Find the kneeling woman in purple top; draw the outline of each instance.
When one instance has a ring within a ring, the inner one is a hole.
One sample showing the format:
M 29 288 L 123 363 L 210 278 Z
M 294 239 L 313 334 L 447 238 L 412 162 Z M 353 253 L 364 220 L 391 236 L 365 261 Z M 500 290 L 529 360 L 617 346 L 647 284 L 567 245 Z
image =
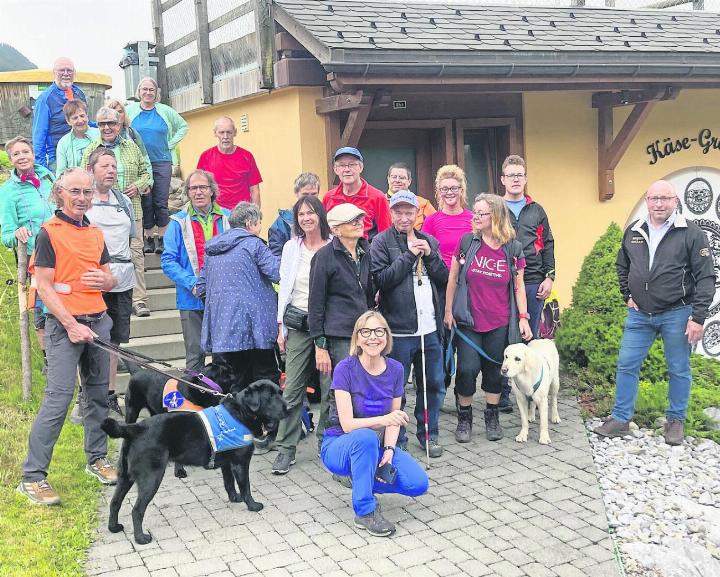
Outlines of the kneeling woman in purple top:
M 428 488 L 428 477 L 420 465 L 407 453 L 396 447 L 400 426 L 409 423 L 408 415 L 400 409 L 404 383 L 404 370 L 402 364 L 386 356 L 392 348 L 392 336 L 383 315 L 369 310 L 359 317 L 355 325 L 350 345 L 350 355 L 335 367 L 331 389 L 329 424 L 325 431 L 321 454 L 322 462 L 333 474 L 352 477 L 352 500 L 355 516 L 354 525 L 376 536 L 389 536 L 395 531 L 394 525 L 381 516 L 379 504 L 373 493 L 398 493 L 412 497 L 424 494 Z

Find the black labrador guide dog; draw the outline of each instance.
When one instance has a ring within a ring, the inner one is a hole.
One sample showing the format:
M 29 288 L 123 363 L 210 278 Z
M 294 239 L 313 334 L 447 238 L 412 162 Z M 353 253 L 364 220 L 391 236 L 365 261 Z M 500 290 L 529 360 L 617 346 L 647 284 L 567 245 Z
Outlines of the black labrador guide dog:
M 204 420 L 200 413 L 174 412 L 158 414 L 133 424 L 123 424 L 109 418 L 103 422 L 102 429 L 113 438 L 124 438 L 118 466 L 118 481 L 110 506 L 108 529 L 112 532 L 121 532 L 124 526 L 118 523 L 118 515 L 123 500 L 133 484 L 137 484 L 138 495 L 132 510 L 134 537 L 137 544 L 148 544 L 153 538 L 143 531 L 143 521 L 146 509 L 156 493 L 163 479 L 168 462 L 173 461 L 177 464 L 221 469 L 225 488 L 231 502 L 244 502 L 250 511 L 260 511 L 264 506 L 253 499 L 250 491 L 249 464 L 255 448 L 251 441 L 241 447 L 215 452 L 216 439 L 211 443 Z M 278 386 L 267 379 L 253 383 L 241 392 L 228 395 L 222 402 L 220 407 L 246 428 L 250 436 L 261 436 L 264 430 L 272 437 L 276 434 L 280 421 L 288 415 L 287 403 L 283 400 Z

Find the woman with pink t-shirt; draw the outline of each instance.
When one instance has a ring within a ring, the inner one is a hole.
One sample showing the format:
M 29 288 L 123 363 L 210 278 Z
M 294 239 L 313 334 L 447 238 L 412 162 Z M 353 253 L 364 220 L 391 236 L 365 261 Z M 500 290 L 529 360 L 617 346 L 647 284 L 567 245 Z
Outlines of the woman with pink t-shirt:
M 472 428 L 472 404 L 478 374 L 482 371 L 482 389 L 485 393 L 486 407 L 484 414 L 487 440 L 494 441 L 501 439 L 503 434 L 499 421 L 498 404 L 502 387 L 500 368 L 506 344 L 530 339 L 532 335 L 529 325 L 523 275 L 525 260 L 521 244 L 517 241 L 503 197 L 491 194 L 477 195 L 473 208 L 472 233 L 461 237 L 453 254 L 446 294 L 445 322 L 448 327 L 456 326 L 457 366 L 455 389 L 457 400 L 458 422 L 455 434 L 457 442 L 470 442 Z
M 431 235 L 438 240 L 440 253 L 443 260 L 449 269 L 453 253 L 460 238 L 465 234 L 471 231 L 472 212 L 467 209 L 466 191 L 467 185 L 464 171 L 456 165 L 445 165 L 438 170 L 435 181 L 436 195 L 439 210 L 425 219 L 421 231 Z

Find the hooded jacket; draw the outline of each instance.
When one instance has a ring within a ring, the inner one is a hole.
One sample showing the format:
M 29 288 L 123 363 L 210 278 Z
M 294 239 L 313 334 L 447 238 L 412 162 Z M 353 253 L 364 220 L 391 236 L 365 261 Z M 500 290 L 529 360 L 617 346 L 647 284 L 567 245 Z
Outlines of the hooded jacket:
M 277 312 L 277 296 L 271 284 L 279 282 L 280 259 L 272 254 L 264 241 L 244 228 L 233 228 L 207 242 L 205 246 L 205 264 L 196 285 L 198 296 L 204 299 L 205 307 L 201 337 L 202 349 L 212 353 L 274 348 L 278 333 L 276 320 Z
M 59 88 L 54 81 L 50 86 L 41 93 L 35 102 L 33 112 L 32 135 L 33 146 L 36 162 L 47 168 L 55 162 L 57 146 L 61 138 L 72 130 L 64 117 L 63 107 L 68 101 L 64 90 Z M 71 88 L 74 99 L 78 99 L 86 103 L 86 97 L 83 91 L 77 86 L 73 84 Z M 94 127 L 94 122 L 89 124 Z
M 517 235 L 517 240 L 521 243 L 527 266 L 524 270 L 524 278 L 525 284 L 540 284 L 546 277 L 555 280 L 554 240 L 547 216 L 542 206 L 533 200 L 530 196 L 526 194 L 527 203 L 521 210 L 518 218 L 509 210 L 510 219 Z
M 631 297 L 642 312 L 653 314 L 692 304 L 692 320 L 700 324 L 704 323 L 708 315 L 708 310 L 715 293 L 715 276 L 712 256 L 705 233 L 694 223 L 678 213 L 675 220 L 657 246 L 652 269 L 649 265 L 649 230 L 646 220 L 638 220 L 626 229 L 616 261 L 616 266 L 622 295 L 626 303 Z

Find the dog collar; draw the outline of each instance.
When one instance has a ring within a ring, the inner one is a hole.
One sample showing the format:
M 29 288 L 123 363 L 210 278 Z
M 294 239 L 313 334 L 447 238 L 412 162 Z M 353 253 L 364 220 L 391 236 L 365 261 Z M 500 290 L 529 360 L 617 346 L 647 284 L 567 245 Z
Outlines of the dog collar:
M 531 394 L 526 396 L 529 402 L 533 400 L 532 396 L 536 393 L 540 386 L 542 382 L 544 374 L 544 366 L 545 362 L 543 358 L 541 367 L 541 371 L 540 376 L 536 383 L 533 385 L 533 389 Z

